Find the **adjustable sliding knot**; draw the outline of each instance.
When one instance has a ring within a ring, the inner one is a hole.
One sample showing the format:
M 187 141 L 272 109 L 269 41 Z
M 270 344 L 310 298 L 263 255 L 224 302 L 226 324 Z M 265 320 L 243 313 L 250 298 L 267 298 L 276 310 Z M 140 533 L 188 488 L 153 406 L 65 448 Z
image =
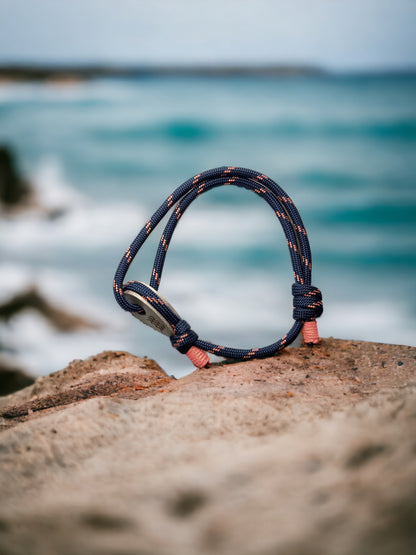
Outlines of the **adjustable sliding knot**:
M 179 320 L 174 327 L 174 334 L 170 338 L 171 343 L 173 347 L 181 353 L 186 354 L 189 349 L 193 346 L 198 339 L 198 335 L 193 331 L 188 323 L 184 320 Z
M 192 330 L 190 326 L 185 320 L 181 319 L 174 326 L 174 334 L 170 337 L 171 345 L 181 353 L 186 355 L 197 368 L 210 367 L 210 362 L 209 357 L 206 352 L 194 345 L 198 339 L 198 335 Z
M 323 310 L 322 295 L 320 290 L 314 286 L 296 283 L 292 284 L 293 303 L 294 307 L 293 314 L 293 318 L 299 321 L 306 322 L 314 320 L 322 314 Z

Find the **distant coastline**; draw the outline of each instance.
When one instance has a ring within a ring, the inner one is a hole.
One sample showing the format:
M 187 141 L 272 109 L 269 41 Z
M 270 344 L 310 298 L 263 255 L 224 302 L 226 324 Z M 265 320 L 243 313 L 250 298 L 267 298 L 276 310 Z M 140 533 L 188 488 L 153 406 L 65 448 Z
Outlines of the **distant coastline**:
M 18 62 L 12 63 L 0 62 L 0 82 L 51 82 L 66 83 L 106 78 L 125 79 L 133 79 L 153 77 L 219 77 L 223 78 L 242 77 L 263 77 L 268 78 L 338 76 L 370 76 L 374 77 L 383 76 L 416 76 L 416 68 L 412 67 L 373 69 L 363 70 L 365 69 L 337 71 L 311 65 L 280 65 L 276 64 L 262 65 L 193 65 L 126 65 L 91 63 L 81 63 L 77 64 L 38 62 L 40 63 Z
M 123 66 L 94 64 L 76 65 L 32 64 L 19 64 L 0 64 L 0 80 L 7 81 L 80 81 L 101 78 L 136 78 L 160 76 L 193 76 L 216 77 L 251 76 L 277 77 L 294 76 L 319 76 L 327 73 L 324 69 L 313 66 L 277 65 L 242 66 L 234 65 L 225 66 L 185 65 L 155 66 Z

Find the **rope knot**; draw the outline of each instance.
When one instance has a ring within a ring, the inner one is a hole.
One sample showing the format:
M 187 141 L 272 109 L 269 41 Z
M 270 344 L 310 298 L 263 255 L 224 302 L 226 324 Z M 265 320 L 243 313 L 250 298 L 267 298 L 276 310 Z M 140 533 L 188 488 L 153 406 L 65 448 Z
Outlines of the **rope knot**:
M 173 347 L 183 354 L 186 354 L 189 349 L 193 346 L 198 339 L 198 335 L 193 331 L 188 323 L 184 320 L 179 320 L 174 327 L 174 334 L 170 338 L 171 343 Z
M 311 285 L 303 285 L 295 282 L 292 286 L 292 291 L 294 302 L 293 319 L 305 322 L 314 320 L 320 316 L 323 312 L 322 294 L 319 289 Z

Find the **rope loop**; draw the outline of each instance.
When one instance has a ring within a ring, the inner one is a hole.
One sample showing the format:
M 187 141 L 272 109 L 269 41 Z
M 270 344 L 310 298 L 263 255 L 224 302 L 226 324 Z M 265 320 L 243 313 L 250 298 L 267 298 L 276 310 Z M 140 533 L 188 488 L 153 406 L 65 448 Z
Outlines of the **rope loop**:
M 186 354 L 189 349 L 195 344 L 198 339 L 197 333 L 192 330 L 190 325 L 185 320 L 181 319 L 175 324 L 174 329 L 174 334 L 170 338 L 171 343 L 173 347 L 181 353 Z
M 296 320 L 304 322 L 315 320 L 317 318 L 323 313 L 322 293 L 319 289 L 311 285 L 295 283 L 292 286 L 292 291 L 294 304 L 293 317 Z
M 322 314 L 322 296 L 320 290 L 311 285 L 312 257 L 305 227 L 293 201 L 277 183 L 262 173 L 241 167 L 225 166 L 199 173 L 187 180 L 170 194 L 158 209 L 145 224 L 124 254 L 115 273 L 113 284 L 114 296 L 121 308 L 132 313 L 148 325 L 169 336 L 173 347 L 182 353 L 186 353 L 196 366 L 201 368 L 210 363 L 206 352 L 222 357 L 234 359 L 251 359 L 272 356 L 293 342 L 304 327 L 310 343 L 320 342 L 315 319 Z M 280 339 L 265 347 L 245 349 L 228 347 L 202 340 L 158 292 L 168 248 L 177 225 L 188 207 L 201 195 L 219 186 L 234 186 L 246 189 L 259 196 L 271 207 L 281 226 L 286 238 L 295 281 L 292 288 L 294 299 L 293 317 L 295 322 L 287 333 Z M 172 210 L 160 239 L 148 285 L 141 282 L 129 282 L 124 285 L 124 279 L 136 255 L 149 236 L 160 222 Z M 128 290 L 140 295 L 134 299 L 143 307 L 141 309 L 128 298 Z

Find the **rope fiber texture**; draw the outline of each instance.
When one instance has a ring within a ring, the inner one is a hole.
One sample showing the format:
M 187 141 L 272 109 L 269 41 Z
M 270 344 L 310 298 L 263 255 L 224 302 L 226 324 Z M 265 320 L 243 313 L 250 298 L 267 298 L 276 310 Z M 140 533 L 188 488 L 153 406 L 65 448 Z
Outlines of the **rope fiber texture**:
M 312 258 L 307 234 L 300 216 L 293 202 L 278 184 L 265 175 L 249 169 L 225 166 L 200 173 L 186 181 L 171 194 L 147 222 L 124 254 L 116 271 L 113 283 L 113 289 L 116 300 L 123 310 L 133 313 L 144 314 L 145 310 L 129 302 L 124 293 L 131 290 L 147 301 L 155 311 L 169 323 L 172 328 L 171 343 L 174 348 L 187 355 L 198 368 L 209 365 L 207 352 L 230 359 L 250 359 L 267 357 L 275 354 L 293 342 L 302 330 L 305 343 L 320 343 L 315 319 L 323 313 L 322 295 L 319 289 L 311 285 Z M 181 217 L 194 200 L 202 194 L 217 187 L 229 185 L 241 187 L 253 192 L 265 200 L 273 210 L 280 222 L 287 240 L 294 276 L 292 291 L 294 308 L 293 313 L 294 323 L 286 335 L 272 344 L 264 347 L 248 349 L 242 349 L 218 345 L 200 339 L 187 322 L 179 316 L 158 292 L 167 251 L 175 229 Z M 150 234 L 172 208 L 172 213 L 163 231 L 155 258 L 149 286 L 141 282 L 133 281 L 123 282 L 132 261 Z

